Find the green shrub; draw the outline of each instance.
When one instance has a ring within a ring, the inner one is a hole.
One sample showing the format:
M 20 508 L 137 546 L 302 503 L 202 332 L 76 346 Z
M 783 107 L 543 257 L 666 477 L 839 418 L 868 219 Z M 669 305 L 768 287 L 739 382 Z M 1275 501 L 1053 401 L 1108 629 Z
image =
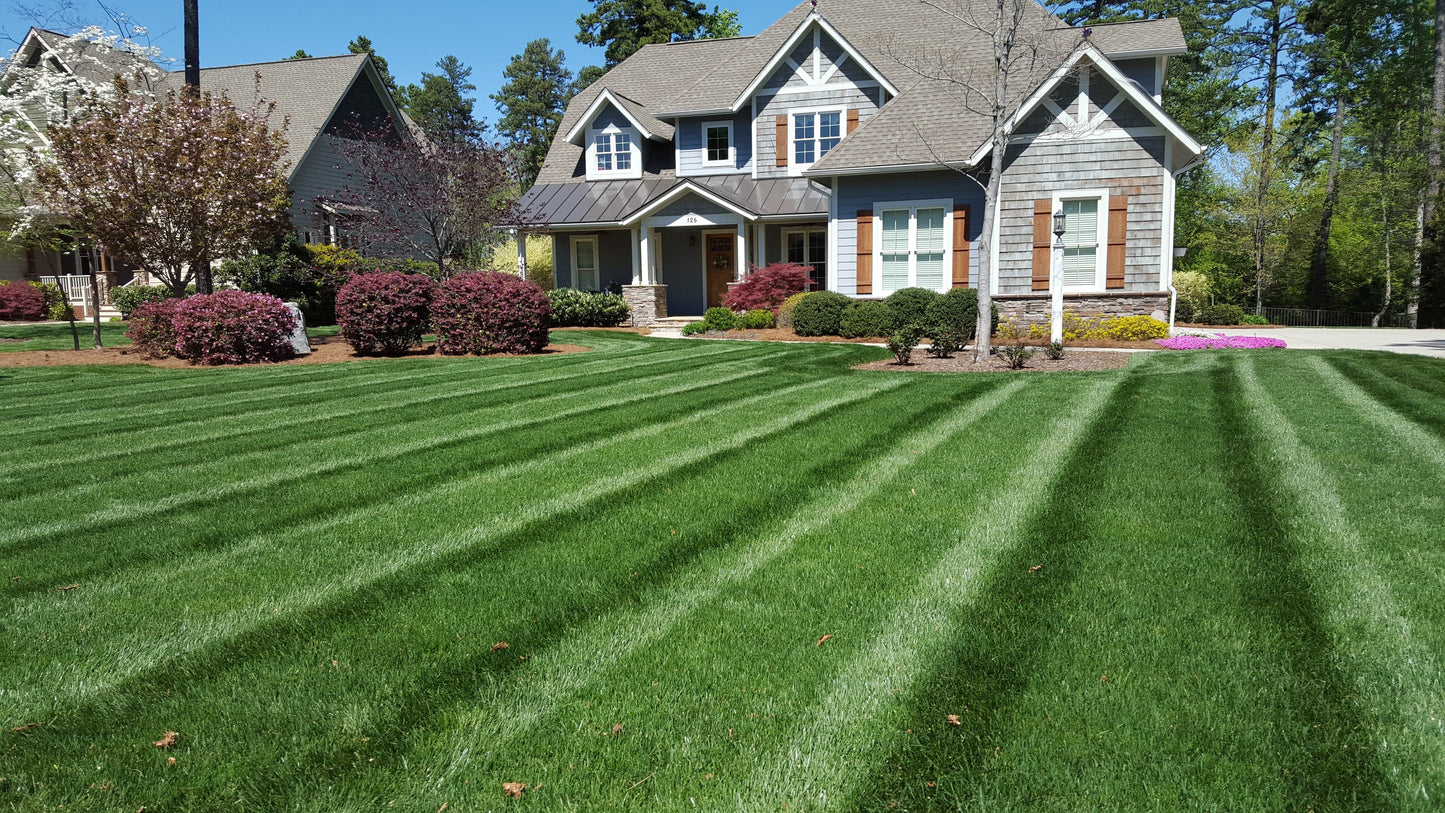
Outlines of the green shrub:
M 1239 324 L 1250 325 L 1266 325 L 1270 324 L 1269 320 L 1265 317 L 1252 314 L 1245 314 Z
M 1046 350 L 1046 357 L 1051 360 L 1057 361 L 1062 360 L 1065 356 L 1065 346 L 1063 342 L 1052 342 Z
M 158 302 L 174 298 L 170 288 L 163 286 L 152 286 L 132 285 L 111 289 L 111 295 L 112 303 L 120 312 L 123 319 L 129 319 L 132 313 L 142 304 Z M 195 293 L 195 286 L 189 286 L 186 294 L 191 295 Z
M 771 311 L 764 309 L 755 309 L 748 312 L 739 317 L 738 324 L 739 329 L 758 330 L 768 329 L 774 327 L 774 318 Z
M 891 294 L 884 301 L 892 312 L 894 324 L 900 326 L 923 326 L 927 324 L 928 310 L 942 296 L 935 291 L 915 287 L 902 289 Z
M 888 350 L 894 355 L 896 364 L 905 365 L 910 363 L 912 353 L 920 341 L 921 335 L 918 329 L 911 325 L 907 325 L 894 332 L 889 338 L 887 344 Z
M 1216 304 L 1199 309 L 1196 318 L 1200 323 L 1210 325 L 1234 325 L 1241 324 L 1246 314 L 1240 306 L 1231 304 Z
M 31 282 L 30 284 L 40 290 L 45 300 L 47 319 L 54 321 L 69 321 L 72 314 L 72 308 L 64 291 L 61 287 L 53 283 L 47 283 Z
M 842 294 L 830 291 L 811 292 L 797 304 L 793 312 L 793 330 L 800 336 L 820 336 L 839 335 L 842 312 L 853 300 Z
M 931 327 L 929 354 L 938 358 L 949 358 L 965 348 L 969 340 L 973 337 L 973 333 L 956 326 L 947 323 Z
M 978 303 L 977 289 L 969 288 L 957 288 L 935 298 L 928 308 L 924 317 L 925 333 L 932 336 L 934 331 L 946 328 L 962 331 L 965 335 L 973 336 L 976 330 Z
M 705 333 L 712 329 L 705 321 L 690 323 L 684 326 L 681 331 L 682 335 L 687 336 Z
M 785 300 L 779 308 L 775 319 L 775 323 L 778 328 L 787 329 L 793 328 L 793 315 L 797 304 L 810 295 L 808 291 L 791 296 Z
M 553 327 L 615 327 L 627 321 L 630 315 L 630 308 L 623 297 L 617 294 L 586 292 L 568 288 L 549 290 L 547 294 L 553 306 Z
M 1176 271 L 1173 275 L 1173 285 L 1178 294 L 1176 306 L 1176 318 L 1185 321 L 1193 321 L 1199 312 L 1210 304 L 1211 286 L 1208 276 L 1200 271 Z
M 885 302 L 873 300 L 855 300 L 848 304 L 843 310 L 840 320 L 839 335 L 845 338 L 868 338 L 888 336 L 892 333 L 895 327 L 893 312 Z
M 714 330 L 723 331 L 733 330 L 738 327 L 738 316 L 730 309 L 723 307 L 708 308 L 704 315 L 704 323 Z
M 1009 369 L 1016 370 L 1023 369 L 1027 361 L 1033 357 L 1033 351 L 1026 346 L 1021 338 L 1013 343 L 1004 344 L 996 348 L 997 354 L 1002 358 Z

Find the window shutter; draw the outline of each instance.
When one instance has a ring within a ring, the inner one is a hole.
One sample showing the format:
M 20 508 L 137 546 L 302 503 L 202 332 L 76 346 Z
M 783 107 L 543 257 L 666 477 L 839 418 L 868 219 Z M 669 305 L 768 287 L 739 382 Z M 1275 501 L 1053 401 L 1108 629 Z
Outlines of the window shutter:
M 789 163 L 788 128 L 788 115 L 777 115 L 775 127 L 776 135 L 776 167 L 787 167 Z
M 1032 291 L 1050 291 L 1051 275 L 1052 233 L 1052 199 L 1040 199 L 1034 201 Z
M 952 288 L 969 288 L 969 276 L 970 246 L 968 238 L 969 231 L 970 207 L 966 205 L 956 205 L 954 209 L 953 224 L 953 260 Z
M 1109 197 L 1108 244 L 1107 249 L 1106 284 L 1107 289 L 1123 289 L 1126 283 L 1127 213 L 1129 197 L 1124 195 Z
M 860 109 L 849 109 L 847 113 L 847 120 L 846 133 L 850 134 L 856 130 L 860 122 Z
M 856 294 L 861 295 L 872 295 L 873 223 L 873 210 L 859 210 L 857 214 L 857 233 L 856 237 L 857 253 L 857 281 Z

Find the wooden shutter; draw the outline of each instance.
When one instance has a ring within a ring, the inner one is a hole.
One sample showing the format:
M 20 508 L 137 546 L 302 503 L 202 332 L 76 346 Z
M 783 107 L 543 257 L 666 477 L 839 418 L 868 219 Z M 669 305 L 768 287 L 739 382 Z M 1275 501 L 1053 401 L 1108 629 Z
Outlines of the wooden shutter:
M 860 122 L 860 109 L 850 109 L 847 113 L 847 117 L 846 134 L 850 134 L 856 130 Z
M 861 210 L 857 212 L 857 233 L 856 237 L 857 253 L 857 281 L 856 294 L 861 295 L 872 295 L 873 223 L 873 210 Z
M 953 265 L 952 288 L 969 288 L 969 276 L 970 246 L 968 238 L 969 233 L 970 207 L 966 205 L 955 205 L 953 217 L 953 246 L 952 259 Z
M 1106 266 L 1106 289 L 1123 289 L 1126 284 L 1127 211 L 1129 199 L 1127 195 L 1109 197 L 1108 240 Z
M 1034 202 L 1033 227 L 1033 250 L 1032 291 L 1050 291 L 1051 276 L 1052 234 L 1052 199 L 1039 199 Z
M 788 115 L 777 115 L 775 121 L 776 143 L 776 167 L 787 167 L 789 163 L 788 128 Z

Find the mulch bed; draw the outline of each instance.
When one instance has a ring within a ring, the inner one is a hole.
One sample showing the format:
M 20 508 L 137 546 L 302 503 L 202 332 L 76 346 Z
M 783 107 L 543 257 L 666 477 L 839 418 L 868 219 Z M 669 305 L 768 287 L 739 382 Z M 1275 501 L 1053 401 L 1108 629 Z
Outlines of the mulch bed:
M 1127 366 L 1132 353 L 1071 351 L 1060 361 L 1052 361 L 1039 354 L 1030 359 L 1022 370 L 1012 371 L 1001 358 L 994 357 L 981 364 L 975 363 L 970 353 L 963 353 L 948 359 L 932 358 L 916 351 L 910 365 L 899 365 L 891 359 L 855 365 L 853 369 L 859 370 L 893 372 L 978 373 L 1007 372 L 1082 372 L 1118 369 Z
M 49 366 L 145 364 L 165 368 L 184 368 L 201 367 L 179 359 L 145 359 L 130 346 L 97 350 L 91 349 L 55 351 L 25 351 L 0 353 L 0 367 L 45 367 Z M 272 366 L 369 361 L 387 357 L 358 356 L 340 336 L 312 338 L 311 343 L 313 352 L 309 355 L 281 362 L 256 364 L 243 366 Z M 538 355 L 552 355 L 590 351 L 587 347 L 565 344 L 550 344 Z M 429 344 L 405 353 L 401 358 L 459 358 L 452 356 L 441 356 L 435 352 L 435 345 Z M 506 357 L 512 354 L 496 354 L 487 358 Z

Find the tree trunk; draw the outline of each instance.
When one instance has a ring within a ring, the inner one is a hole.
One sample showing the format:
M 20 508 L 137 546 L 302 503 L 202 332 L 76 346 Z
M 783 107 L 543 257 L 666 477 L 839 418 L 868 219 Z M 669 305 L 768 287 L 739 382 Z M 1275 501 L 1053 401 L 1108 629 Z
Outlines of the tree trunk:
M 1265 252 L 1269 226 L 1267 214 L 1269 188 L 1271 181 L 1273 158 L 1273 143 L 1279 79 L 1280 55 L 1283 33 L 1279 4 L 1271 4 L 1267 32 L 1267 67 L 1265 79 L 1265 101 L 1259 175 L 1253 236 L 1254 269 L 1256 278 L 1255 305 L 1255 315 L 1262 315 L 1265 272 Z
M 99 281 L 99 275 L 93 253 L 89 269 L 89 275 L 91 302 L 90 306 L 93 328 L 93 348 L 98 350 L 103 348 L 102 325 L 100 316 L 101 300 Z M 77 244 L 76 251 L 81 250 Z
M 1390 307 L 1392 298 L 1392 263 L 1388 200 L 1382 189 L 1381 196 L 1381 218 L 1383 241 L 1385 277 L 1385 296 L 1380 311 L 1372 318 L 1372 327 L 1378 328 L 1384 316 Z
M 195 262 L 194 276 L 198 294 L 209 294 L 214 293 L 211 263 L 210 258 L 203 254 Z M 184 296 L 184 287 L 176 296 Z
M 978 312 L 975 343 L 975 361 L 984 362 L 991 356 L 992 316 L 992 289 L 995 270 L 992 261 L 993 233 L 1008 142 L 1007 121 L 1007 98 L 1011 51 L 1020 16 L 1016 12 L 1010 20 L 1010 0 L 997 0 L 993 44 L 995 60 L 995 89 L 992 101 L 991 167 L 985 195 L 984 209 L 979 246 Z
M 1340 169 L 1344 123 L 1347 107 L 1345 90 L 1342 85 L 1337 91 L 1329 168 L 1320 224 L 1316 233 L 1307 289 L 1309 308 L 1324 309 L 1327 303 L 1327 282 L 1329 245 L 1334 211 L 1338 200 L 1338 178 Z M 1344 68 L 1346 75 L 1350 69 L 1347 62 Z

